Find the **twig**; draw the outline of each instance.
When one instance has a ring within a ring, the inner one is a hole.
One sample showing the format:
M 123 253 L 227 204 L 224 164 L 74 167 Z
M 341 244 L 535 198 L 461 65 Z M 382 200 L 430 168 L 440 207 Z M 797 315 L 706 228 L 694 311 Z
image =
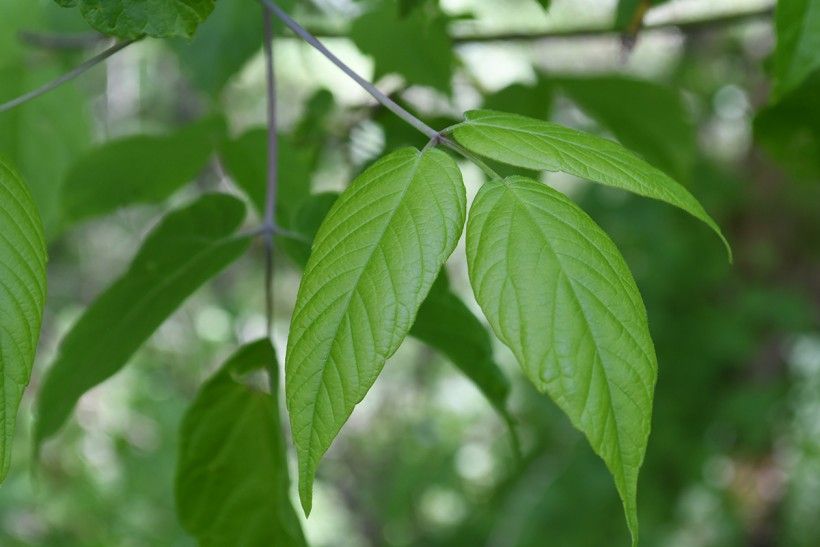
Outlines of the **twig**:
M 289 28 L 302 39 L 317 50 L 359 85 L 379 102 L 399 117 L 431 139 L 436 137 L 439 133 L 406 110 L 379 90 L 371 83 L 362 77 L 332 53 L 314 36 L 295 21 L 275 3 L 271 0 L 261 0 L 266 7 Z
M 138 40 L 138 38 L 117 43 L 63 75 L 40 87 L 10 101 L 0 104 L 0 113 L 7 111 L 23 104 L 55 89 L 63 84 L 76 78 L 121 50 Z
M 576 28 L 526 31 L 522 32 L 508 31 L 489 33 L 453 33 L 450 39 L 456 44 L 486 43 L 495 42 L 525 42 L 546 40 L 577 39 L 591 38 L 609 35 L 620 35 L 624 31 L 610 26 L 590 26 Z M 770 18 L 774 10 L 772 4 L 747 11 L 735 12 L 708 17 L 702 17 L 680 20 L 671 20 L 645 24 L 641 27 L 642 31 L 651 31 L 669 29 L 675 29 L 689 33 L 694 33 L 738 23 Z M 347 31 L 324 29 L 312 29 L 311 33 L 321 38 L 349 38 Z
M 278 152 L 276 102 L 276 86 L 274 68 L 272 23 L 271 13 L 267 6 L 263 6 L 264 48 L 266 63 L 267 117 L 268 132 L 267 141 L 267 179 L 263 228 L 269 232 L 265 236 L 265 288 L 266 310 L 266 324 L 268 336 L 273 334 L 273 310 L 274 306 L 273 283 L 273 264 L 275 213 L 278 177 Z
M 27 45 L 44 49 L 63 50 L 79 50 L 94 47 L 101 43 L 110 41 L 111 37 L 95 32 L 73 33 L 51 33 L 28 31 L 20 31 L 18 35 L 21 42 Z

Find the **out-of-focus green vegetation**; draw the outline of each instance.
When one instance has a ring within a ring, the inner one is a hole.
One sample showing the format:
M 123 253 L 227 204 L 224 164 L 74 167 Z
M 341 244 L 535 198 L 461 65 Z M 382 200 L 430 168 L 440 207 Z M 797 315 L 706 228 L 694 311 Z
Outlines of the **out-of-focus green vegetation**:
M 617 139 L 684 184 L 720 225 L 735 250 L 733 266 L 712 233 L 675 208 L 557 174 L 540 176 L 546 183 L 567 190 L 612 237 L 629 262 L 646 305 L 660 365 L 650 443 L 638 486 L 642 544 L 677 547 L 820 546 L 820 98 L 817 71 L 774 101 L 770 98 L 774 26 L 768 15 L 711 26 L 645 31 L 627 54 L 617 34 L 523 41 L 461 42 L 425 42 L 433 65 L 396 47 L 391 56 L 379 56 L 379 44 L 404 34 L 371 29 L 382 13 L 355 21 L 349 37 L 327 40 L 336 53 L 370 76 L 434 127 L 450 126 L 466 109 L 485 106 L 552 120 Z M 201 385 L 237 345 L 264 334 L 262 248 L 258 248 L 189 300 L 118 375 L 84 396 L 63 432 L 44 446 L 39 463 L 30 459 L 32 405 L 59 340 L 83 308 L 125 267 L 138 243 L 163 212 L 203 189 L 235 190 L 233 179 L 259 204 L 263 164 L 257 164 L 264 145 L 264 77 L 258 29 L 255 3 L 222 0 L 192 43 L 146 40 L 121 52 L 82 79 L 0 117 L 0 154 L 11 159 L 29 182 L 49 233 L 49 295 L 38 362 L 20 413 L 11 473 L 0 489 L 0 544 L 4 546 L 142 546 L 195 544 L 176 520 L 173 488 L 182 416 Z M 511 354 L 497 343 L 494 356 L 512 380 L 511 405 L 525 453 L 519 463 L 513 458 L 505 423 L 488 401 L 444 358 L 411 338 L 388 363 L 372 391 L 354 413 L 319 469 L 313 511 L 304 526 L 311 546 L 576 546 L 628 544 L 621 505 L 605 467 L 557 408 L 525 382 Z M 317 191 L 340 190 L 381 152 L 403 144 L 425 145 L 426 139 L 373 103 L 307 46 L 287 36 L 276 41 L 285 189 Z M 226 119 L 227 133 L 218 146 L 223 154 L 172 196 L 151 196 L 147 204 L 77 223 L 61 192 L 79 185 L 83 153 L 104 142 L 141 133 L 167 134 L 215 112 Z M 89 30 L 78 14 L 41 0 L 4 0 L 0 5 L 0 101 L 12 98 L 78 63 L 89 50 L 46 47 L 34 38 Z M 440 14 L 426 1 L 411 16 L 416 35 L 441 27 L 463 35 L 608 25 L 616 7 L 609 1 L 553 1 L 548 16 L 535 1 L 445 0 Z M 283 349 L 301 267 L 303 248 L 277 253 L 275 343 Z M 363 3 L 318 0 L 287 7 L 328 34 L 348 33 Z M 754 10 L 766 12 L 766 2 L 677 0 L 649 12 L 648 21 Z M 448 266 L 452 288 L 474 308 L 464 264 L 453 260 Z M 464 165 L 465 180 L 473 195 L 483 179 L 480 171 Z

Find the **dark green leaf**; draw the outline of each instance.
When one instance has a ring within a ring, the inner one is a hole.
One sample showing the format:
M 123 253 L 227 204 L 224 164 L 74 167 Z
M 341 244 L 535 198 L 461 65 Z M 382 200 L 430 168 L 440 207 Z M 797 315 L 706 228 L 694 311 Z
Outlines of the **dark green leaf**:
M 175 49 L 186 71 L 199 88 L 213 95 L 217 95 L 232 76 L 239 72 L 249 59 L 262 47 L 262 20 L 259 3 L 249 0 L 220 0 L 216 2 L 213 14 L 201 25 L 191 40 L 181 40 L 175 43 Z M 289 11 L 294 1 L 277 0 L 277 4 Z
M 429 10 L 414 9 L 404 18 L 400 17 L 397 5 L 393 2 L 384 2 L 374 10 L 366 13 L 354 21 L 350 33 L 350 37 L 362 52 L 373 57 L 375 64 L 375 80 L 389 73 L 397 73 L 404 77 L 408 85 L 424 85 L 432 87 L 449 94 L 451 90 L 451 79 L 455 64 L 451 41 L 447 31 L 447 18 L 439 12 L 430 15 Z
M 471 282 L 478 301 L 497 336 L 512 350 L 526 375 L 539 390 L 548 394 L 590 441 L 591 446 L 607 464 L 622 499 L 634 545 L 638 539 L 636 500 L 637 482 L 649 435 L 657 364 L 642 299 L 624 259 L 607 235 L 579 208 L 565 196 L 536 181 L 518 176 L 486 183 L 479 192 L 471 208 L 467 231 L 467 256 Z
M 538 119 L 548 119 L 551 111 L 553 95 L 552 86 L 544 78 L 540 78 L 532 85 L 518 84 L 513 84 L 485 97 L 481 108 L 500 111 L 514 111 L 518 114 Z
M 306 514 L 310 512 L 313 480 L 318 462 L 358 402 L 362 400 L 389 358 L 410 330 L 417 311 L 439 271 L 461 236 L 465 212 L 465 190 L 456 163 L 442 151 L 404 148 L 384 157 L 360 175 L 338 199 L 320 228 L 300 286 L 290 328 L 286 366 L 287 401 L 299 463 L 299 491 Z
M 84 155 L 71 168 L 62 187 L 62 207 L 65 220 L 71 222 L 112 212 L 119 208 L 136 204 L 161 202 L 196 177 L 205 166 L 224 130 L 224 124 L 221 120 L 207 119 L 181 129 L 171 134 L 159 136 L 139 135 L 108 142 Z
M 340 195 L 335 192 L 326 192 L 309 196 L 297 211 L 291 230 L 300 238 L 294 237 L 282 236 L 278 240 L 283 250 L 296 264 L 302 268 L 306 267 L 311 251 L 311 246 L 321 224 Z
M 640 154 L 650 163 L 679 180 L 688 180 L 696 155 L 696 139 L 694 127 L 685 110 L 680 95 L 673 89 L 648 81 L 619 76 L 602 76 L 590 78 L 561 78 L 554 80 L 576 104 L 610 131 L 627 147 Z
M 491 339 L 483 324 L 450 289 L 446 272 L 442 269 L 432 288 L 419 309 L 410 334 L 448 357 L 480 390 L 495 408 L 504 416 L 508 416 L 506 405 L 510 389 L 509 382 L 494 359 Z
M 777 2 L 775 21 L 777 37 L 777 44 L 774 54 L 774 93 L 777 98 L 799 86 L 811 73 L 820 68 L 820 0 L 788 0 Z
M 235 140 L 224 143 L 221 150 L 221 156 L 228 173 L 234 181 L 248 196 L 260 214 L 264 212 L 267 174 L 267 129 L 251 129 Z M 308 145 L 304 146 L 293 143 L 292 138 L 286 135 L 279 135 L 277 202 L 276 218 L 280 227 L 290 228 L 295 214 L 304 199 L 310 194 L 311 174 L 315 163 L 316 155 L 315 149 Z
M 720 229 L 695 198 L 680 184 L 633 153 L 615 142 L 556 124 L 507 113 L 481 110 L 468 112 L 464 123 L 456 127 L 453 132 L 456 139 L 469 150 L 495 160 L 525 168 L 565 172 L 592 181 L 663 201 L 680 208 L 707 224 L 723 241 L 731 260 L 731 250 Z
M 755 138 L 780 165 L 796 176 L 820 181 L 820 109 L 818 109 L 818 99 L 820 95 L 820 69 L 798 87 L 782 96 L 778 102 L 764 109 L 757 114 L 754 123 Z
M 28 189 L 16 173 L 0 159 L 0 369 L 2 384 L 0 407 L 0 482 L 5 478 L 10 465 L 12 445 L 18 408 L 23 392 L 29 381 L 38 341 L 46 294 L 46 251 L 43 229 L 38 212 Z
M 202 388 L 183 418 L 176 483 L 176 505 L 181 524 L 204 546 L 278 546 L 297 547 L 306 545 L 299 519 L 290 501 L 287 453 L 282 433 L 278 399 L 278 369 L 274 349 L 268 340 L 260 340 L 239 349 Z M 242 376 L 257 370 L 266 370 L 271 377 L 271 393 L 265 393 L 242 382 Z
M 159 38 L 177 36 L 191 37 L 197 28 L 209 15 L 214 8 L 215 0 L 55 0 L 63 7 L 79 6 L 80 11 L 88 23 L 98 31 L 123 38 L 134 38 L 145 35 Z
M 241 201 L 224 194 L 208 194 L 190 205 L 167 215 L 146 239 L 126 272 L 96 299 L 74 325 L 61 342 L 56 360 L 46 374 L 37 403 L 37 420 L 35 428 L 35 445 L 39 444 L 58 430 L 67 418 L 80 396 L 121 369 L 131 356 L 172 313 L 199 287 L 239 257 L 248 248 L 249 238 L 235 234 L 244 217 L 244 207 Z

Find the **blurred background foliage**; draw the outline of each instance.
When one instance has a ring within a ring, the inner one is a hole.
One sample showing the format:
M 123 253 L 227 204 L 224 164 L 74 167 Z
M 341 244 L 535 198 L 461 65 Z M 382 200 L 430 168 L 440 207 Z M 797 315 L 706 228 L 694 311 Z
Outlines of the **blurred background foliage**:
M 724 229 L 736 252 L 733 267 L 709 231 L 671 207 L 553 173 L 540 178 L 570 193 L 611 235 L 626 257 L 645 299 L 660 364 L 651 439 L 638 490 L 642 545 L 680 546 L 820 546 L 820 71 L 773 101 L 770 91 L 774 34 L 771 2 L 760 0 L 674 0 L 635 15 L 646 3 L 590 0 L 544 2 L 476 0 L 293 0 L 282 3 L 337 53 L 436 128 L 456 123 L 464 110 L 484 106 L 556 121 L 617 139 L 689 187 Z M 49 297 L 38 361 L 20 415 L 12 472 L 0 490 L 0 545 L 117 546 L 193 545 L 175 517 L 173 491 L 180 419 L 204 379 L 239 345 L 264 333 L 261 248 L 253 252 L 192 298 L 151 340 L 122 372 L 83 397 L 68 427 L 45 447 L 39 465 L 29 460 L 31 403 L 58 341 L 82 308 L 124 268 L 138 243 L 163 212 L 205 189 L 244 190 L 254 203 L 261 202 L 264 167 L 264 82 L 259 7 L 251 0 L 222 0 L 192 41 L 145 40 L 121 52 L 80 80 L 0 117 L 0 152 L 20 168 L 40 206 L 50 239 Z M 552 403 L 523 382 L 511 354 L 497 344 L 493 351 L 512 382 L 511 405 L 525 450 L 522 463 L 515 464 L 502 418 L 448 360 L 409 338 L 347 424 L 319 470 L 314 509 L 304 528 L 314 546 L 575 546 L 628 544 L 620 503 L 604 467 Z M 426 140 L 373 102 L 308 46 L 283 33 L 276 41 L 282 147 L 280 224 L 309 231 L 297 209 L 310 193 L 338 191 L 381 152 L 403 144 L 424 145 Z M 3 0 L 0 4 L 0 102 L 53 78 L 106 45 L 75 13 L 46 0 Z M 282 352 L 305 249 L 293 244 L 277 258 L 275 343 Z M 477 312 L 466 282 L 465 264 L 455 259 L 448 266 L 452 288 Z M 97 146 L 124 138 L 111 163 L 87 161 Z M 164 182 L 122 199 L 133 173 Z M 83 192 L 109 195 L 108 210 L 84 210 Z M 472 194 L 483 181 L 480 170 L 464 164 L 465 179 Z M 641 15 L 645 28 L 636 37 L 602 30 L 624 30 Z M 328 208 L 332 193 L 313 206 Z M 143 206 L 116 209 L 135 200 Z

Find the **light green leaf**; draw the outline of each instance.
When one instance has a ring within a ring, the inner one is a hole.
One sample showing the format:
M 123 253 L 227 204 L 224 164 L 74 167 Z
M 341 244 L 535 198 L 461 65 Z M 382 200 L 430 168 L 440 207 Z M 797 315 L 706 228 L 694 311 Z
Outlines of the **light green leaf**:
M 190 205 L 167 215 L 147 238 L 126 272 L 96 299 L 74 325 L 61 342 L 56 360 L 46 374 L 37 403 L 37 420 L 35 428 L 35 446 L 56 432 L 68 417 L 80 396 L 121 369 L 132 355 L 171 314 L 199 287 L 240 256 L 248 247 L 249 237 L 234 235 L 244 217 L 244 206 L 238 199 L 224 194 L 210 194 L 202 197 Z
M 279 135 L 278 142 L 279 149 L 277 170 L 278 176 L 276 208 L 276 219 L 280 227 L 290 228 L 295 214 L 302 202 L 310 194 L 312 170 L 317 156 L 314 147 L 308 145 L 298 146 L 288 135 Z M 267 130 L 260 128 L 250 130 L 239 137 L 223 144 L 220 153 L 226 169 L 231 178 L 247 195 L 260 214 L 264 211 L 267 173 Z
M 0 482 L 4 479 L 9 469 L 17 412 L 23 392 L 29 381 L 39 336 L 46 294 L 46 251 L 43 228 L 34 202 L 26 186 L 16 173 L 0 159 L 0 371 L 2 383 L 0 407 L 0 428 Z
M 443 267 L 422 304 L 409 334 L 440 352 L 454 363 L 478 388 L 509 424 L 511 420 L 506 404 L 510 388 L 509 382 L 493 358 L 492 344 L 487 329 L 450 288 L 446 272 Z M 293 230 L 305 238 L 299 240 L 282 236 L 279 240 L 283 249 L 299 266 L 304 267 L 309 259 L 312 243 L 322 222 L 340 195 L 331 191 L 310 196 L 297 213 Z
M 527 376 L 539 390 L 548 394 L 586 436 L 592 447 L 608 466 L 622 500 L 634 543 L 637 539 L 636 491 L 639 470 L 643 460 L 649 433 L 657 364 L 643 302 L 626 263 L 608 236 L 580 209 L 565 196 L 536 181 L 518 176 L 486 183 L 478 193 L 471 209 L 467 230 L 467 254 L 470 279 L 477 299 L 497 336 L 510 348 Z
M 625 146 L 638 153 L 650 163 L 679 180 L 686 180 L 690 177 L 696 156 L 696 140 L 695 129 L 686 112 L 680 95 L 676 90 L 650 81 L 612 75 L 586 78 L 560 78 L 552 80 L 586 113 L 615 135 Z
M 353 22 L 349 36 L 362 52 L 375 58 L 375 80 L 387 74 L 398 73 L 410 84 L 429 86 L 448 94 L 451 90 L 451 80 L 455 65 L 455 59 L 447 28 L 447 18 L 436 9 L 414 9 L 401 18 L 398 4 L 394 2 L 383 2 L 372 11 L 365 13 Z
M 136 204 L 161 202 L 183 186 L 195 179 L 205 166 L 224 130 L 224 121 L 216 119 L 207 119 L 183 128 L 171 134 L 158 136 L 138 135 L 108 142 L 82 156 L 70 169 L 63 184 L 61 204 L 65 221 L 72 222 L 112 212 L 119 208 Z
M 478 388 L 503 417 L 509 421 L 507 406 L 507 400 L 510 390 L 510 383 L 494 359 L 491 339 L 484 325 L 450 289 L 446 271 L 442 270 L 429 293 L 419 309 L 410 334 L 448 357 Z
M 362 400 L 385 364 L 409 332 L 418 309 L 447 257 L 451 254 L 461 234 L 465 213 L 465 190 L 456 163 L 442 151 L 403 148 L 379 160 L 357 178 L 340 196 L 319 230 L 298 293 L 291 324 L 286 362 L 286 385 L 287 401 L 299 463 L 299 488 L 304 512 L 310 512 L 313 480 L 318 462 L 358 402 Z
M 774 94 L 777 98 L 796 88 L 814 71 L 820 69 L 820 0 L 786 0 L 776 3 L 775 20 L 777 43 L 773 58 Z
M 279 411 L 278 370 L 274 349 L 268 340 L 260 340 L 240 348 L 202 388 L 183 418 L 175 489 L 177 512 L 184 528 L 198 539 L 200 545 L 218 547 L 231 545 L 306 546 L 299 519 L 290 501 L 287 453 L 282 433 Z M 243 375 L 265 369 L 271 377 L 270 394 L 243 382 Z
M 206 19 L 214 8 L 215 0 L 56 0 L 58 4 L 64 7 L 79 6 L 80 12 L 89 24 L 100 32 L 124 38 L 134 38 L 144 35 L 160 38 L 176 36 L 191 37 L 200 23 Z
M 471 151 L 498 161 L 525 168 L 565 172 L 591 181 L 626 190 L 644 196 L 660 200 L 680 208 L 706 224 L 722 239 L 731 261 L 731 248 L 717 225 L 700 204 L 683 186 L 624 147 L 612 141 L 553 123 L 501 112 L 479 110 L 466 113 L 466 121 L 452 130 L 456 140 Z

